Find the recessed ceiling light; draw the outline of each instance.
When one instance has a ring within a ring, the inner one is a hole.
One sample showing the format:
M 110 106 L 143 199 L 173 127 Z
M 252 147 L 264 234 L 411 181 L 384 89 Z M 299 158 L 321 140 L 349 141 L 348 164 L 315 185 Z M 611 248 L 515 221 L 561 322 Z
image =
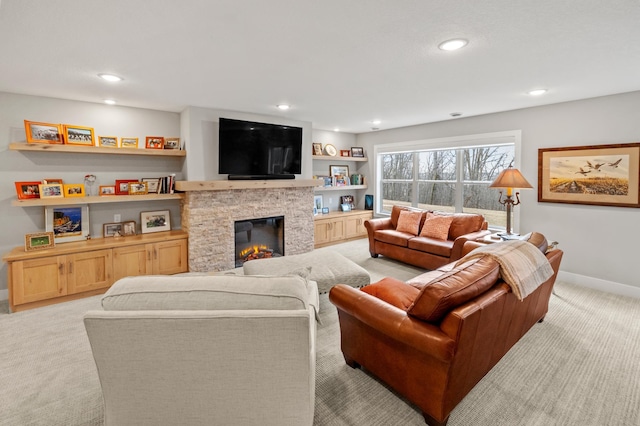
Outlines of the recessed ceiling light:
M 338 128 L 334 128 L 334 130 L 333 128 L 334 132 L 338 132 L 341 130 Z
M 290 107 L 290 105 L 284 104 L 278 104 L 277 107 L 278 109 L 283 110 L 288 110 Z
M 377 125 L 381 124 L 381 120 L 374 120 L 373 119 L 372 124 Z
M 451 51 L 459 49 L 467 45 L 468 41 L 464 39 L 452 39 L 443 42 L 438 45 L 439 49 L 447 51 Z
M 116 103 L 116 101 L 111 99 L 106 99 L 105 98 L 104 103 L 110 105 L 115 105 Z
M 97 75 L 99 76 L 99 77 L 107 81 L 112 82 L 116 82 L 121 81 L 124 79 L 120 77 L 115 75 L 102 73 Z
M 543 94 L 547 92 L 547 89 L 535 89 L 528 92 L 526 92 L 530 95 L 534 96 L 538 96 Z

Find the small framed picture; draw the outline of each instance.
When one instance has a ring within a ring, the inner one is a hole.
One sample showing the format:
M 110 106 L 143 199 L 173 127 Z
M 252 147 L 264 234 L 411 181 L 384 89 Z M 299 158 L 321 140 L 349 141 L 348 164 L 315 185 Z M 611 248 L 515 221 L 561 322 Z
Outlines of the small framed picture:
M 352 210 L 351 205 L 349 204 L 341 204 L 341 210 L 344 212 L 348 212 Z
M 141 212 L 141 230 L 142 234 L 149 233 L 166 231 L 170 231 L 170 211 L 168 210 L 161 211 Z
M 345 195 L 340 197 L 341 201 L 341 205 L 349 205 L 350 209 L 348 210 L 344 210 L 343 208 L 343 211 L 350 211 L 354 209 L 355 209 L 354 200 L 354 196 L 352 195 Z
M 317 155 L 321 156 L 323 151 L 322 144 L 320 143 L 312 143 L 313 149 L 313 155 Z
M 133 182 L 129 183 L 129 195 L 144 195 L 148 193 L 147 182 Z
M 340 156 L 345 157 L 350 157 L 351 151 L 349 150 L 340 150 Z
M 64 198 L 63 185 L 59 184 L 39 184 L 39 190 L 40 198 Z
M 75 241 L 86 240 L 89 235 L 90 228 L 89 217 L 89 205 L 69 205 L 67 206 L 61 206 L 45 207 L 45 229 L 49 232 L 53 232 L 55 243 L 62 243 Z
M 351 156 L 353 157 L 357 157 L 364 158 L 364 148 L 362 147 L 351 147 Z
M 27 199 L 40 198 L 39 191 L 39 185 L 42 183 L 38 181 L 32 181 L 28 182 L 15 182 L 15 186 L 18 199 Z
M 136 235 L 136 222 L 134 221 L 126 221 L 122 223 L 122 231 L 124 236 L 129 236 Z
M 115 185 L 102 185 L 100 186 L 99 187 L 99 196 L 103 196 L 116 195 L 116 192 Z
M 340 178 L 349 178 L 349 166 L 345 165 L 331 165 L 330 168 L 330 176 Z
M 130 179 L 128 180 L 116 180 L 115 183 L 115 194 L 118 195 L 129 195 L 129 184 L 132 183 L 136 183 L 139 181 L 136 179 Z
M 54 236 L 53 232 L 41 232 L 37 233 L 25 234 L 25 250 L 28 251 L 45 249 L 54 247 Z
M 27 143 L 38 143 L 61 144 L 63 143 L 61 128 L 62 127 L 58 124 L 35 122 L 24 120 Z
M 154 136 L 148 136 L 147 135 L 146 140 L 145 148 L 150 149 L 163 149 L 165 141 L 164 142 L 164 137 Z
M 47 179 L 43 179 L 42 182 L 44 184 L 63 184 L 63 179 L 59 178 L 45 178 Z
M 123 148 L 137 148 L 138 146 L 138 138 L 122 137 L 121 140 L 120 147 Z
M 161 188 L 161 178 L 144 178 L 143 177 L 142 182 L 146 182 L 147 184 L 148 193 L 151 194 L 158 194 Z
M 322 211 L 323 205 L 323 196 L 321 195 L 314 195 L 314 214 L 320 213 Z
M 329 212 L 329 207 L 323 207 L 322 210 L 322 214 L 328 214 Z
M 64 133 L 64 144 L 76 145 L 93 146 L 95 145 L 94 133 L 94 129 L 89 127 L 70 125 L 63 125 Z
M 103 224 L 103 236 L 104 238 L 113 237 L 118 237 L 123 236 L 123 223 L 107 223 Z
M 63 185 L 64 193 L 64 197 L 84 197 L 85 195 L 85 191 L 84 184 L 65 184 Z
M 119 146 L 118 143 L 118 138 L 114 136 L 99 136 L 98 138 L 99 142 L 99 146 L 103 147 L 107 147 L 116 148 Z
M 180 149 L 180 138 L 166 138 L 164 144 L 164 149 Z

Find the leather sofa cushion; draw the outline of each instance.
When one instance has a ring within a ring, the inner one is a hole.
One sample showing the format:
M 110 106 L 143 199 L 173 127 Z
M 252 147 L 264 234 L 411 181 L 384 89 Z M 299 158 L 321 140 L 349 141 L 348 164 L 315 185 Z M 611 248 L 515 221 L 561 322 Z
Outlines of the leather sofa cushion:
M 449 240 L 442 240 L 431 238 L 421 236 L 410 239 L 407 244 L 408 248 L 432 254 L 449 258 L 451 255 L 451 251 L 453 246 L 453 242 Z
M 401 211 L 399 215 L 396 230 L 400 232 L 405 232 L 414 235 L 418 235 L 420 229 L 420 225 L 423 213 L 418 211 Z
M 452 309 L 465 303 L 491 288 L 499 278 L 499 266 L 497 262 L 487 257 L 482 257 L 462 264 L 431 283 L 426 283 L 413 304 L 408 310 L 408 314 L 428 322 L 438 322 Z
M 484 218 L 482 215 L 466 213 L 457 213 L 453 214 L 445 213 L 430 213 L 427 215 L 427 219 L 431 216 L 449 216 L 454 217 L 449 228 L 449 232 L 448 239 L 454 240 L 460 236 L 480 230 L 484 222 Z
M 390 277 L 387 277 L 379 281 L 361 288 L 362 291 L 386 302 L 404 311 L 406 311 L 413 303 L 420 290 L 401 281 Z
M 376 240 L 382 242 L 399 246 L 403 247 L 407 247 L 408 242 L 412 235 L 394 230 L 377 230 L 374 235 Z
M 452 216 L 426 215 L 427 217 L 422 228 L 420 232 L 420 236 L 433 238 L 440 240 L 448 240 L 449 230 L 454 217 Z

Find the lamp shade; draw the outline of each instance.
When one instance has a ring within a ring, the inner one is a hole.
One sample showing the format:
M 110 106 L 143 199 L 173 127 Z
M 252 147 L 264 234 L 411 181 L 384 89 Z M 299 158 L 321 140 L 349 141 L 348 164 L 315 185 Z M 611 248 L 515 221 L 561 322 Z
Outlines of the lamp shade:
M 489 187 L 492 188 L 533 188 L 531 184 L 526 180 L 519 170 L 509 167 L 501 172 L 495 180 Z

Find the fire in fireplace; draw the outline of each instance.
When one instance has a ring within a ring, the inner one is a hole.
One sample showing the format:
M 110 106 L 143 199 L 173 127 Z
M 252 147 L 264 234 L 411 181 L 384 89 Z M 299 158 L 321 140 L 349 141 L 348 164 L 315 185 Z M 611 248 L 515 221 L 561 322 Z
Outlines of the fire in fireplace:
M 238 221 L 234 221 L 235 241 L 235 266 L 240 267 L 245 262 L 250 260 L 282 256 L 284 255 L 284 216 L 279 216 L 275 217 L 263 218 Z

